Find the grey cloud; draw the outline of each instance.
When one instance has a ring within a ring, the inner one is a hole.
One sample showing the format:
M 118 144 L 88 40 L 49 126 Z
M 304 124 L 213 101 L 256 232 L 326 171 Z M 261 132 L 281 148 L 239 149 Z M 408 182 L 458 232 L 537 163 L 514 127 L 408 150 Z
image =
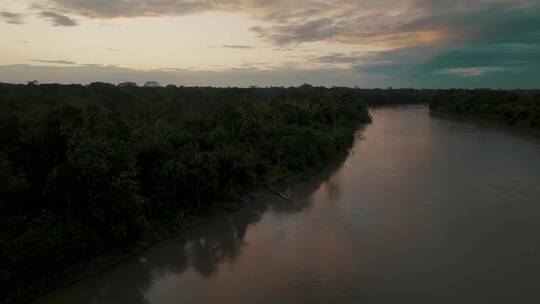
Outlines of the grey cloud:
M 540 5 L 536 0 L 456 0 L 451 2 L 440 0 L 378 0 L 321 0 L 317 1 L 303 0 L 224 0 L 220 1 L 202 0 L 133 0 L 111 1 L 63 0 L 41 0 L 33 7 L 43 10 L 65 14 L 70 14 L 96 18 L 137 17 L 142 16 L 180 16 L 209 11 L 224 11 L 243 14 L 259 20 L 267 21 L 271 25 L 251 28 L 256 34 L 278 45 L 295 44 L 314 41 L 326 41 L 357 44 L 375 43 L 406 46 L 421 43 L 427 33 L 434 32 L 438 39 L 445 41 L 468 41 L 489 36 L 511 36 L 516 32 L 512 29 L 520 28 L 525 36 L 538 30 L 538 9 Z M 538 38 L 537 33 L 532 36 Z
M 39 16 L 43 18 L 47 19 L 52 22 L 53 26 L 76 26 L 78 23 L 74 20 L 64 15 L 50 11 L 39 12 Z
M 55 64 L 68 65 L 77 65 L 77 63 L 72 61 L 62 60 L 46 60 L 32 59 L 29 61 L 39 63 Z
M 133 0 L 111 1 L 65 0 L 41 0 L 32 6 L 40 10 L 51 10 L 75 14 L 92 18 L 110 18 L 152 16 L 182 16 L 207 11 L 225 11 L 248 14 L 258 18 L 277 20 L 283 20 L 293 18 L 308 17 L 319 13 L 333 6 L 329 1 L 291 0 L 223 0 L 219 1 L 207 0 Z
M 254 47 L 253 46 L 243 45 L 223 45 L 220 47 L 224 48 L 239 49 L 254 49 Z
M 7 23 L 15 25 L 19 25 L 24 24 L 24 20 L 23 19 L 24 15 L 21 14 L 8 12 L 4 11 L 0 11 L 0 17 L 6 21 Z
M 278 45 L 316 41 L 325 41 L 356 44 L 378 43 L 393 46 L 400 45 L 404 46 L 413 45 L 431 40 L 435 43 L 445 43 L 468 42 L 480 39 L 504 39 L 528 41 L 539 41 L 540 5 L 537 1 L 525 0 L 456 1 L 449 5 L 447 1 L 433 0 L 399 1 L 382 1 L 367 7 L 368 1 L 341 1 L 335 0 L 329 9 L 305 18 L 295 19 L 286 19 L 279 24 L 251 28 L 256 34 Z M 392 2 L 395 8 L 388 5 Z M 402 3 L 410 3 L 403 7 Z
M 539 85 L 536 80 L 537 74 L 540 69 L 540 44 L 500 44 L 473 43 L 460 46 L 449 47 L 433 46 L 421 46 L 404 48 L 371 54 L 366 56 L 361 64 L 356 65 L 355 69 L 359 72 L 377 75 L 383 75 L 395 79 L 399 82 L 407 82 L 406 86 L 445 87 L 466 87 L 535 88 Z
M 357 53 L 352 53 L 348 54 L 342 53 L 334 53 L 326 55 L 320 56 L 314 58 L 313 61 L 320 63 L 331 64 L 357 64 L 365 60 L 366 60 L 366 55 Z
M 461 11 L 480 10 L 486 7 L 502 8 L 515 7 L 524 7 L 532 5 L 536 3 L 536 0 L 477 0 L 473 1 L 469 0 L 453 0 L 450 6 L 448 0 L 411 0 L 413 6 L 430 11 L 446 10 L 457 11 Z
M 355 70 L 361 73 L 367 73 L 385 75 L 390 75 L 403 78 L 407 78 L 412 76 L 418 68 L 418 66 L 425 64 L 429 59 L 443 51 L 444 48 L 432 45 L 420 45 L 412 47 L 406 47 L 384 51 L 367 53 L 363 55 L 362 62 L 355 65 Z M 440 69 L 443 67 L 439 67 L 436 69 Z
M 434 70 L 439 70 L 468 67 L 500 67 L 517 71 L 523 70 L 536 69 L 540 70 L 540 44 L 484 44 L 474 43 L 440 52 L 425 60 L 425 62 L 417 66 L 418 69 L 423 71 Z
M 456 67 L 454 68 L 449 68 L 437 71 L 438 74 L 452 74 L 459 75 L 465 77 L 471 77 L 482 76 L 489 73 L 506 70 L 506 68 L 500 67 Z
M 405 22 L 395 29 L 404 33 L 411 33 L 421 31 L 434 30 L 443 34 L 443 39 L 410 47 L 404 47 L 381 52 L 375 52 L 364 57 L 355 67 L 357 71 L 396 78 L 409 81 L 413 85 L 421 84 L 433 87 L 453 85 L 457 87 L 538 87 L 532 80 L 540 69 L 540 3 L 531 1 L 493 1 L 457 1 L 451 8 L 441 9 L 448 5 L 442 1 L 423 1 L 422 9 L 430 9 L 433 15 L 425 15 Z
M 65 12 L 93 18 L 110 18 L 127 17 L 158 16 L 186 15 L 198 12 L 210 10 L 212 7 L 212 1 L 182 0 L 134 0 L 112 1 L 65 0 L 49 0 L 45 1 L 40 1 L 32 6 L 36 9 L 47 9 L 52 11 Z
M 309 70 L 284 68 L 271 70 L 263 70 L 246 66 L 236 69 L 217 71 L 189 71 L 175 68 L 146 71 L 114 66 L 89 65 L 67 66 L 4 65 L 0 65 L 1 82 L 24 83 L 29 79 L 35 79 L 43 83 L 88 83 L 96 81 L 115 83 L 130 81 L 142 84 L 149 80 L 154 80 L 164 84 L 170 83 L 179 85 L 196 86 L 213 86 L 226 87 L 231 86 L 248 87 L 253 85 L 262 86 L 297 86 L 308 82 L 314 85 L 337 86 L 352 86 L 373 87 L 383 83 L 380 78 L 348 71 L 331 69 Z
M 254 34 L 274 45 L 276 50 L 291 50 L 301 43 L 316 42 L 345 43 L 355 45 L 382 45 L 393 49 L 368 54 L 348 53 L 338 53 L 306 58 L 326 66 L 350 65 L 353 75 L 370 75 L 375 78 L 381 77 L 385 85 L 424 85 L 436 86 L 445 81 L 454 84 L 486 86 L 490 84 L 503 86 L 516 85 L 539 86 L 531 83 L 540 68 L 540 4 L 537 0 L 455 0 L 450 3 L 446 0 L 294 0 L 225 0 L 221 1 L 201 0 L 133 0 L 111 1 L 63 0 L 40 0 L 39 10 L 101 19 L 121 17 L 160 16 L 180 16 L 209 11 L 223 11 L 241 14 L 264 21 L 264 25 L 251 28 Z M 222 47 L 243 48 L 231 45 Z
M 321 18 L 323 19 L 312 20 L 299 23 L 293 23 L 286 25 L 276 25 L 264 28 L 256 26 L 251 28 L 253 32 L 257 33 L 259 37 L 270 39 L 270 40 L 279 45 L 304 42 L 325 40 L 339 34 L 343 27 L 338 24 L 336 24 L 334 20 L 330 18 Z
M 503 2 L 494 1 L 482 6 L 477 5 L 468 10 L 460 9 L 436 11 L 433 14 L 411 20 L 398 29 L 403 32 L 433 30 L 439 31 L 445 36 L 445 40 L 453 42 L 468 42 L 477 40 L 502 41 L 522 41 L 527 42 L 536 41 L 540 41 L 540 3 L 531 4 L 526 1 L 509 1 Z M 518 6 L 517 2 L 523 4 Z
M 334 86 L 385 87 L 389 86 L 396 87 L 443 88 L 462 87 L 471 88 L 480 87 L 503 88 L 540 88 L 535 76 L 539 69 L 533 67 L 527 70 L 509 69 L 482 71 L 473 71 L 471 67 L 466 67 L 470 70 L 450 70 L 446 73 L 429 69 L 423 72 L 418 69 L 404 77 L 402 71 L 397 70 L 393 73 L 375 73 L 371 72 L 326 68 L 328 69 L 311 69 L 307 70 L 296 68 L 294 64 L 277 69 L 261 69 L 245 65 L 240 68 L 220 71 L 193 71 L 170 68 L 149 71 L 139 70 L 116 66 L 92 65 L 48 66 L 38 66 L 22 64 L 18 65 L 0 65 L 1 82 L 24 83 L 29 79 L 35 79 L 43 83 L 88 83 L 96 81 L 103 81 L 113 83 L 132 81 L 142 84 L 151 79 L 164 84 L 168 83 L 191 86 L 218 86 L 222 87 L 233 86 L 246 87 L 254 85 L 261 86 L 296 86 L 307 82 L 315 85 Z M 464 73 L 476 73 L 476 76 L 464 77 Z M 487 67 L 477 67 L 477 69 L 484 69 Z

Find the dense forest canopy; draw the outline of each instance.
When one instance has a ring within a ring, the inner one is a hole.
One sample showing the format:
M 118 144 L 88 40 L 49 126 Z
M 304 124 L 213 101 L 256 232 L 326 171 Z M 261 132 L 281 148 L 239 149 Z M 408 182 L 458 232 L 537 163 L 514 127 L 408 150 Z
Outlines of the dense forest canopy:
M 467 116 L 501 122 L 508 125 L 515 126 L 527 129 L 540 130 L 540 90 L 518 90 L 514 91 L 488 90 L 449 90 L 437 93 L 430 107 L 433 112 L 454 114 L 462 116 Z
M 36 279 L 47 273 L 136 241 L 143 235 L 160 227 L 180 227 L 187 216 L 219 209 L 223 204 L 235 200 L 257 185 L 261 185 L 329 163 L 339 154 L 347 151 L 359 126 L 370 122 L 367 106 L 413 103 L 431 103 L 433 111 L 491 116 L 512 123 L 520 122 L 533 128 L 538 128 L 540 91 L 442 90 L 328 88 L 307 85 L 287 88 L 226 88 L 161 86 L 152 82 L 140 88 L 135 83 L 75 85 L 41 84 L 31 82 L 26 85 L 0 84 L 0 292 L 18 302 L 28 296 Z
M 370 121 L 366 106 L 347 91 L 307 87 L 290 89 L 232 89 L 115 86 L 103 83 L 94 83 L 88 86 L 39 85 L 32 83 L 26 85 L 0 85 L 0 245 L 0 285 L 2 293 L 28 287 L 36 278 L 70 264 L 137 240 L 145 233 L 160 227 L 179 227 L 187 215 L 219 209 L 222 204 L 234 200 L 255 186 L 324 165 L 349 148 L 357 127 Z M 24 296 L 27 290 L 17 293 Z

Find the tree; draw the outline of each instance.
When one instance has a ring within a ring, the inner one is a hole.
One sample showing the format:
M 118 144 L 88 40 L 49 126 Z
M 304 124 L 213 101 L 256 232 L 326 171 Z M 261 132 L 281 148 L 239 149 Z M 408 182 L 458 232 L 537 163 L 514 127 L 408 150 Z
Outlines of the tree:
M 137 87 L 137 84 L 133 82 L 123 82 L 121 83 L 120 83 L 116 86 L 121 87 Z
M 149 81 L 144 84 L 144 87 L 149 88 L 153 88 L 160 87 L 160 84 L 158 82 L 154 81 Z

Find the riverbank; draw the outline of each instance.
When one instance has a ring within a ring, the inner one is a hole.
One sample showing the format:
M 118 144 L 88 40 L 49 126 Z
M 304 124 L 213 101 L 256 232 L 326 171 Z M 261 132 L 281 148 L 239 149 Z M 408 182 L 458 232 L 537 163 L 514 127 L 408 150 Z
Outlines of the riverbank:
M 480 120 L 493 122 L 509 126 L 517 129 L 530 130 L 536 134 L 540 134 L 540 92 L 533 90 L 499 91 L 495 90 L 457 90 L 443 93 L 438 93 L 430 105 L 430 112 L 442 115 L 448 114 L 470 120 Z
M 500 120 L 496 119 L 492 119 L 480 116 L 473 116 L 469 115 L 467 116 L 454 113 L 439 111 L 430 110 L 430 115 L 439 118 L 449 120 L 460 123 L 464 123 L 476 126 L 480 128 L 492 129 L 496 129 L 500 130 L 504 132 L 508 132 L 529 137 L 540 137 L 540 129 L 531 128 L 527 126 L 514 125 L 510 125 Z
M 33 286 L 27 286 L 24 297 L 25 301 L 37 300 L 57 290 L 66 288 L 81 281 L 100 274 L 136 255 L 158 244 L 173 238 L 181 237 L 184 233 L 196 227 L 202 226 L 223 215 L 240 211 L 248 206 L 273 197 L 287 205 L 294 203 L 279 196 L 274 190 L 278 189 L 282 191 L 286 188 L 282 188 L 284 183 L 293 189 L 306 182 L 317 184 L 327 179 L 343 162 L 346 158 L 348 153 L 344 153 L 336 158 L 332 163 L 320 168 L 313 168 L 303 173 L 290 176 L 284 176 L 274 183 L 271 190 L 267 185 L 260 185 L 244 195 L 240 199 L 222 204 L 220 209 L 197 215 L 192 215 L 184 217 L 179 225 L 171 226 L 156 224 L 156 229 L 146 234 L 136 243 L 104 253 L 98 256 L 68 267 L 49 276 Z M 4 299 L 0 303 L 18 302 L 8 299 Z M 310 191 L 302 191 L 309 193 L 314 187 L 309 186 Z M 293 192 L 293 198 L 297 197 L 297 193 Z M 357 132 L 361 132 L 362 126 Z

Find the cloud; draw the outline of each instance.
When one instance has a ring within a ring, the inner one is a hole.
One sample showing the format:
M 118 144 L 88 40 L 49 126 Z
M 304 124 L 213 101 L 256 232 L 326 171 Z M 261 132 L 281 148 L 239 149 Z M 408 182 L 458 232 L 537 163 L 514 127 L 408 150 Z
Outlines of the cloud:
M 19 25 L 24 24 L 24 20 L 23 19 L 24 15 L 23 14 L 13 13 L 5 11 L 0 11 L 0 17 L 6 21 L 7 23 L 15 25 Z
M 321 56 L 316 57 L 312 60 L 319 63 L 334 64 L 358 64 L 363 61 L 367 59 L 367 55 L 356 52 L 347 54 L 345 53 L 333 53 Z
M 218 1 L 206 0 L 133 0 L 111 1 L 67 0 L 39 0 L 32 7 L 42 10 L 48 10 L 95 18 L 108 19 L 113 18 L 136 17 L 175 16 L 181 16 L 210 11 L 224 11 L 249 14 L 256 18 L 263 19 L 281 20 L 311 16 L 331 7 L 330 1 L 321 1 L 299 0 L 292 1 L 286 0 L 274 0 L 270 1 L 260 0 L 222 0 Z
M 375 44 L 394 48 L 429 43 L 467 42 L 475 39 L 512 37 L 519 30 L 523 38 L 538 38 L 539 3 L 535 0 L 454 0 L 450 6 L 446 0 L 320 0 L 316 1 L 308 0 L 224 0 L 220 1 L 202 0 L 134 0 L 112 1 L 64 0 L 41 0 L 34 7 L 44 11 L 104 19 L 125 17 L 129 18 L 155 16 L 183 16 L 202 12 L 217 11 L 242 14 L 257 20 L 265 21 L 265 25 L 253 27 L 252 31 L 260 37 L 279 46 L 319 41 L 354 44 Z
M 304 22 L 292 23 L 285 25 L 276 25 L 269 27 L 262 27 L 256 26 L 251 28 L 252 31 L 256 33 L 259 37 L 268 39 L 278 45 L 286 45 L 286 44 L 326 40 L 338 34 L 343 28 L 332 19 L 330 18 L 323 18 L 315 20 L 311 20 Z
M 457 75 L 465 77 L 481 76 L 486 74 L 498 71 L 502 71 L 506 70 L 506 68 L 500 67 L 458 67 L 454 68 L 449 68 L 438 71 L 437 72 L 437 73 L 442 74 L 448 74 Z
M 454 46 L 433 46 L 423 45 L 365 54 L 361 62 L 353 67 L 360 73 L 364 73 L 387 76 L 406 86 L 439 87 L 476 87 L 509 88 L 521 87 L 538 88 L 532 79 L 536 79 L 540 66 L 540 43 L 482 43 L 476 42 Z
M 30 60 L 31 62 L 42 63 L 52 64 L 69 65 L 78 65 L 76 62 L 64 60 L 46 60 L 32 59 Z
M 501 40 L 506 39 L 514 40 L 520 38 L 524 40 L 539 39 L 540 3 L 528 0 L 488 1 L 456 1 L 450 6 L 445 2 L 432 0 L 416 1 L 382 1 L 377 5 L 365 6 L 367 1 L 336 1 L 331 8 L 306 18 L 292 18 L 273 25 L 253 27 L 252 29 L 258 36 L 278 45 L 291 44 L 315 41 L 321 41 L 354 44 L 366 44 L 386 46 L 394 48 L 428 43 L 433 44 L 447 44 L 468 42 L 483 39 Z M 395 7 L 390 7 L 387 3 L 393 3 Z
M 429 60 L 444 50 L 442 46 L 424 44 L 410 47 L 405 47 L 383 51 L 371 52 L 364 54 L 361 58 L 363 60 L 353 67 L 359 72 L 385 75 L 390 75 L 404 77 L 409 77 L 418 71 L 418 67 L 425 64 L 425 62 Z M 439 69 L 445 67 L 436 67 Z M 429 68 L 425 68 L 425 70 L 429 70 Z
M 455 73 L 442 73 L 434 71 L 409 70 L 407 77 L 403 77 L 403 71 L 398 70 L 394 73 L 376 73 L 365 71 L 327 68 L 309 69 L 298 68 L 293 64 L 271 69 L 262 69 L 255 63 L 247 63 L 237 69 L 232 69 L 216 71 L 195 71 L 173 68 L 166 68 L 154 70 L 140 70 L 123 67 L 92 64 L 85 65 L 49 66 L 23 64 L 15 65 L 0 65 L 0 82 L 24 83 L 29 79 L 35 79 L 43 83 L 88 83 L 96 81 L 115 83 L 130 81 L 142 84 L 149 80 L 154 80 L 164 84 L 170 83 L 179 85 L 194 86 L 215 86 L 226 87 L 231 86 L 248 87 L 253 85 L 260 86 L 296 86 L 305 83 L 328 86 L 357 86 L 365 88 L 384 87 L 451 88 L 455 87 L 472 88 L 484 87 L 499 88 L 540 88 L 537 79 L 538 66 L 523 70 L 515 69 L 508 69 L 488 72 L 482 75 L 465 77 Z
M 178 16 L 191 14 L 212 9 L 211 1 L 183 0 L 133 0 L 111 1 L 66 0 L 50 0 L 37 2 L 32 6 L 36 9 L 45 9 L 65 13 L 69 13 L 87 17 L 104 19 L 126 17 L 172 16 Z
M 393 82 L 382 85 L 416 85 L 437 86 L 445 80 L 450 85 L 474 86 L 506 85 L 532 84 L 530 79 L 540 68 L 540 2 L 536 0 L 455 0 L 450 3 L 446 0 L 225 0 L 132 0 L 112 1 L 64 0 L 32 0 L 38 2 L 32 7 L 41 12 L 46 12 L 67 18 L 75 26 L 75 21 L 65 16 L 74 16 L 98 19 L 174 16 L 183 16 L 206 12 L 224 12 L 243 15 L 259 22 L 250 31 L 275 50 L 298 51 L 300 45 L 314 43 L 321 45 L 335 45 L 347 44 L 346 49 L 351 50 L 357 49 L 361 52 L 315 54 L 304 58 L 325 73 L 332 70 L 348 68 L 353 75 L 367 75 Z M 252 46 L 239 44 L 215 46 L 225 48 L 249 50 Z M 67 25 L 66 22 L 56 22 L 57 17 L 48 16 L 57 25 Z M 239 69 L 252 70 L 253 66 L 239 64 Z M 296 70 L 296 62 L 283 63 Z
M 427 59 L 421 67 L 429 69 L 440 69 L 458 67 L 495 66 L 523 69 L 533 67 L 540 67 L 540 43 L 472 43 L 461 46 L 450 48 L 440 52 Z
M 254 47 L 246 45 L 221 45 L 222 48 L 240 49 L 254 49 Z
M 43 18 L 47 19 L 52 22 L 53 26 L 75 26 L 79 24 L 74 20 L 64 15 L 49 11 L 39 12 L 39 16 Z
M 268 70 L 262 70 L 256 67 L 251 68 L 249 63 L 240 68 L 218 71 L 194 71 L 172 68 L 166 68 L 155 70 L 140 70 L 115 66 L 90 65 L 50 66 L 40 66 L 24 64 L 14 65 L 0 65 L 0 82 L 24 83 L 29 79 L 35 79 L 42 83 L 80 83 L 85 84 L 96 81 L 115 83 L 130 81 L 142 84 L 149 80 L 154 80 L 164 84 L 171 84 L 191 86 L 213 86 L 226 87 L 231 86 L 248 87 L 253 85 L 260 86 L 296 86 L 308 83 L 315 85 L 338 86 L 351 86 L 373 87 L 382 82 L 379 78 L 368 75 L 364 75 L 350 71 L 330 69 L 310 70 L 284 67 L 280 69 Z

